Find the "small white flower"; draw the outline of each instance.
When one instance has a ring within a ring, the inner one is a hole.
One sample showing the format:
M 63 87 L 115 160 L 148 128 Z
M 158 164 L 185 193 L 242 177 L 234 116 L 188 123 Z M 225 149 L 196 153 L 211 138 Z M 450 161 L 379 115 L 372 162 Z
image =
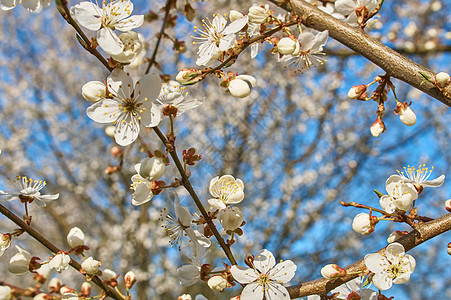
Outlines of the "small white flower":
M 48 264 L 51 269 L 55 269 L 56 271 L 60 273 L 62 271 L 67 269 L 71 260 L 70 256 L 61 251 L 54 256 Z
M 227 280 L 223 278 L 223 277 L 219 275 L 215 275 L 210 278 L 207 283 L 210 288 L 212 289 L 220 292 L 224 290 L 227 286 Z
M 312 66 L 316 68 L 320 65 L 324 64 L 322 56 L 326 55 L 322 51 L 323 47 L 326 43 L 328 38 L 328 30 L 317 33 L 316 35 L 311 32 L 304 32 L 299 35 L 298 39 L 299 45 L 300 43 L 299 53 L 295 55 L 285 55 L 278 61 L 285 63 L 287 68 L 295 73 L 298 72 L 303 72 L 303 70 L 308 69 Z
M 200 80 L 200 77 L 196 77 L 201 74 L 201 71 L 198 70 L 194 68 L 190 69 L 182 69 L 176 76 L 176 80 L 182 84 L 192 84 Z M 195 77 L 199 78 L 193 81 L 194 78 L 197 78 Z
M 363 289 L 362 287 L 363 281 L 363 277 L 358 277 L 354 279 L 345 283 L 334 289 L 330 292 L 331 294 L 338 293 L 337 298 L 341 300 L 352 299 L 357 299 L 357 294 L 361 300 L 377 300 L 378 296 L 377 292 L 370 289 Z
M 84 296 L 89 296 L 91 293 L 92 287 L 90 283 L 88 282 L 83 282 L 81 286 L 81 291 L 80 295 L 81 294 Z
M 250 95 L 251 90 L 256 84 L 256 80 L 253 76 L 247 75 L 240 75 L 238 76 L 237 76 L 229 82 L 228 91 L 234 96 L 240 98 L 244 98 Z
M 12 298 L 12 289 L 8 286 L 0 286 L 0 300 L 8 300 Z
M 435 78 L 436 82 L 439 87 L 443 88 L 449 84 L 451 80 L 449 73 L 441 72 L 437 74 L 436 73 Z
M 258 24 L 250 22 L 248 25 L 247 34 L 248 32 L 249 36 L 251 39 L 259 35 L 260 35 L 260 24 Z M 254 43 L 250 46 L 251 50 L 251 57 L 252 59 L 256 57 L 258 53 L 259 47 L 259 42 L 255 42 L 257 43 Z
M 122 146 L 126 146 L 135 141 L 139 134 L 142 125 L 146 127 L 153 127 L 158 125 L 161 119 L 161 113 L 157 106 L 153 102 L 158 97 L 161 86 L 161 81 L 158 75 L 154 74 L 148 74 L 143 77 L 134 84 L 132 78 L 121 69 L 115 69 L 107 79 L 108 95 L 87 108 L 87 116 L 98 123 L 115 123 L 115 131 L 114 136 L 117 143 Z
M 118 62 L 123 63 L 130 63 L 143 51 L 144 47 L 144 37 L 136 32 L 130 31 L 119 35 L 120 40 L 124 46 L 123 51 L 118 54 L 111 54 L 112 58 Z
M 249 17 L 249 21 L 257 24 L 261 24 L 265 23 L 268 19 L 268 17 L 275 11 L 273 11 L 269 9 L 269 5 L 259 5 L 255 4 L 249 8 L 248 17 Z
M 181 206 L 178 196 L 175 192 L 174 197 L 175 217 L 168 213 L 162 212 L 161 220 L 165 222 L 166 224 L 161 225 L 167 233 L 171 240 L 171 245 L 179 244 L 179 251 L 181 248 L 183 237 L 186 234 L 194 243 L 207 248 L 211 245 L 211 241 L 200 232 L 192 228 L 192 217 L 187 207 Z
M 418 194 L 416 190 L 412 184 L 405 182 L 401 176 L 397 175 L 392 175 L 387 179 L 386 184 L 386 190 L 388 193 L 388 195 L 383 195 L 380 199 L 380 204 L 383 209 L 388 213 L 393 213 L 397 209 L 402 210 L 407 212 L 410 208 L 413 201 L 418 198 Z
M 46 182 L 41 180 L 34 180 L 25 176 L 17 176 L 13 181 L 17 188 L 17 191 L 12 192 L 8 192 L 0 191 L 0 196 L 3 196 L 6 201 L 10 201 L 19 198 L 23 202 L 28 202 L 30 203 L 36 200 L 36 203 L 41 207 L 45 207 L 49 203 L 59 197 L 59 193 L 52 195 L 41 195 L 40 191 L 46 184 Z
M 196 245 L 196 252 L 192 259 L 188 259 L 189 264 L 183 266 L 177 269 L 177 275 L 179 279 L 180 284 L 184 286 L 189 286 L 193 285 L 201 280 L 200 276 L 201 268 L 203 264 L 203 260 L 204 260 L 207 253 L 208 248 L 198 245 Z
M 371 125 L 370 130 L 371 134 L 375 137 L 377 137 L 386 130 L 385 126 L 382 120 L 383 119 L 377 118 L 375 122 Z
M 242 223 L 244 219 L 243 213 L 241 211 L 238 207 L 228 207 L 225 209 L 221 210 L 219 214 L 218 219 L 225 230 L 228 230 L 233 231 L 241 226 Z
M 97 31 L 97 41 L 100 46 L 104 50 L 111 55 L 118 54 L 122 52 L 124 48 L 124 44 L 114 32 L 115 29 L 123 32 L 127 32 L 142 25 L 144 21 L 144 16 L 140 15 L 130 16 L 133 10 L 133 3 L 128 0 L 116 0 L 107 4 L 107 1 L 102 2 L 102 8 L 91 2 L 85 1 L 71 7 L 70 11 L 73 18 L 81 25 L 87 29 L 94 31 Z
M 354 218 L 352 223 L 352 227 L 354 231 L 363 235 L 367 235 L 371 234 L 374 230 L 372 226 L 371 225 L 370 218 L 369 214 L 365 213 L 360 213 Z
M 241 294 L 240 300 L 256 300 L 260 299 L 273 300 L 286 300 L 290 299 L 289 293 L 282 283 L 287 283 L 294 277 L 297 267 L 290 259 L 279 263 L 276 265 L 274 257 L 270 251 L 265 249 L 257 255 L 253 262 L 254 266 L 253 269 L 235 265 L 231 267 L 231 273 L 235 280 L 242 284 L 246 284 Z
M 67 241 L 71 248 L 75 248 L 75 247 L 84 245 L 84 240 L 85 236 L 83 232 L 80 228 L 76 227 L 73 227 L 69 232 L 67 236 Z
M 176 117 L 182 114 L 188 110 L 192 109 L 204 103 L 205 98 L 197 98 L 185 97 L 189 94 L 184 92 L 185 87 L 180 87 L 180 84 L 176 81 L 171 80 L 167 83 L 163 83 L 157 102 L 160 104 L 160 108 L 164 114 L 166 109 L 169 109 L 169 105 L 172 108 L 177 108 Z
M 397 171 L 400 176 L 401 176 L 405 183 L 410 183 L 414 185 L 419 192 L 421 192 L 423 187 L 438 187 L 443 184 L 445 179 L 445 175 L 443 174 L 436 178 L 432 180 L 428 180 L 434 168 L 428 169 L 424 163 L 417 168 L 412 166 L 404 167 L 404 171 L 401 172 Z
M 97 260 L 95 260 L 91 257 L 90 257 L 86 259 L 81 265 L 82 268 L 88 276 L 95 276 L 98 272 L 101 265 L 101 262 Z
M 408 126 L 412 126 L 415 125 L 416 121 L 416 116 L 414 112 L 407 103 L 408 102 L 397 102 L 397 108 L 393 111 L 395 111 L 395 114 L 399 115 L 400 119 L 402 123 Z
M 410 255 L 406 254 L 403 246 L 398 243 L 392 243 L 386 247 L 384 254 L 375 253 L 366 255 L 364 259 L 365 264 L 368 269 L 375 274 L 372 280 L 375 287 L 381 290 L 386 290 L 390 288 L 394 282 L 396 284 L 401 284 L 409 281 L 410 275 L 414 270 L 416 265 L 415 259 Z
M 9 262 L 9 266 L 8 270 L 12 273 L 18 275 L 22 275 L 28 273 L 29 271 L 30 262 L 32 257 L 30 253 L 19 246 L 17 244 L 16 247 L 19 252 L 12 257 L 11 258 Z
M 6 250 L 10 247 L 11 243 L 11 235 L 9 234 L 1 234 L 0 232 L 0 256 L 2 256 Z
M 358 21 L 358 17 L 356 13 L 356 9 L 362 10 L 366 10 L 369 14 L 376 8 L 378 0 L 337 0 L 335 3 L 335 8 L 338 13 L 349 17 L 347 17 L 346 21 L 349 25 L 357 27 L 359 25 L 357 21 Z
M 209 192 L 214 198 L 209 199 L 208 202 L 214 209 L 225 209 L 229 204 L 233 204 L 240 203 L 244 198 L 244 184 L 240 179 L 236 179 L 230 175 L 224 175 L 220 177 L 218 176 L 210 180 L 209 188 Z
M 207 65 L 214 56 L 218 56 L 224 51 L 226 51 L 235 45 L 235 34 L 241 30 L 247 23 L 249 17 L 245 16 L 236 20 L 226 26 L 227 20 L 222 16 L 217 14 L 210 23 L 208 23 L 202 19 L 203 26 L 205 30 L 201 30 L 195 27 L 195 32 L 200 32 L 200 37 L 193 37 L 201 41 L 198 52 L 199 57 L 196 62 L 197 65 Z

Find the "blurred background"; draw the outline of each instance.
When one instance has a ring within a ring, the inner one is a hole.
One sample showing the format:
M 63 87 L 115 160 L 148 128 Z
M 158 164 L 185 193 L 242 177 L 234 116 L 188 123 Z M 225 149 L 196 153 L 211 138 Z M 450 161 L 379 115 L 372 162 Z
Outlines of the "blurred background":
M 408 165 L 435 167 L 431 179 L 443 174 L 449 177 L 448 167 L 451 162 L 451 113 L 444 104 L 393 78 L 399 100 L 411 102 L 418 119 L 413 127 L 406 127 L 392 111 L 396 106 L 393 96 L 389 93 L 384 120 L 387 131 L 375 139 L 368 130 L 376 118 L 377 102 L 349 100 L 346 93 L 352 86 L 370 83 L 376 75 L 384 75 L 383 70 L 331 39 L 324 47 L 328 62 L 320 68 L 306 71 L 302 74 L 290 74 L 269 51 L 271 46 L 261 44 L 258 56 L 251 60 L 249 48 L 229 70 L 257 77 L 257 86 L 246 99 L 237 99 L 226 93 L 214 76 L 186 90 L 190 97 L 206 99 L 204 104 L 176 118 L 177 152 L 194 146 L 203 159 L 192 169 L 191 181 L 202 201 L 207 205 L 209 180 L 230 173 L 245 183 L 245 198 L 239 205 L 245 216 L 244 234 L 231 249 L 241 265 L 244 255 L 265 248 L 273 252 L 277 259 L 291 259 L 299 268 L 291 284 L 319 279 L 321 266 L 335 262 L 343 267 L 387 245 L 386 237 L 394 230 L 411 230 L 406 225 L 380 222 L 375 233 L 365 237 L 351 231 L 352 218 L 363 210 L 342 207 L 339 201 L 353 201 L 376 207 L 380 205 L 373 188 L 385 193 L 385 180 Z M 74 225 L 84 230 L 90 256 L 102 260 L 102 269 L 109 268 L 122 275 L 133 269 L 139 280 L 134 289 L 138 299 L 175 299 L 182 293 L 201 294 L 210 299 L 224 299 L 239 294 L 238 287 L 221 293 L 211 291 L 204 282 L 187 288 L 179 285 L 175 270 L 186 263 L 188 253 L 170 247 L 169 240 L 160 229 L 159 210 L 172 208 L 170 193 L 165 191 L 144 205 L 135 208 L 131 203 L 130 178 L 135 173 L 134 165 L 146 157 L 145 150 L 165 150 L 152 130 L 143 131 L 142 140 L 124 148 L 124 160 L 121 170 L 112 174 L 105 174 L 105 168 L 119 164 L 109 151 L 117 144 L 105 132 L 105 126 L 94 122 L 86 116 L 86 109 L 90 104 L 81 97 L 81 87 L 88 81 L 105 79 L 110 73 L 77 43 L 74 30 L 60 17 L 53 3 L 39 14 L 28 13 L 21 5 L 10 11 L 0 11 L 0 189 L 9 191 L 12 187 L 6 178 L 24 175 L 47 181 L 43 194 L 60 193 L 60 198 L 44 209 L 33 204 L 29 206 L 33 226 L 57 246 L 67 250 L 66 235 Z M 451 0 L 434 1 L 384 1 L 383 9 L 366 28 L 370 35 L 432 70 L 449 72 L 451 44 Z M 160 69 L 151 70 L 174 77 L 180 69 L 195 67 L 197 46 L 192 44 L 193 27 L 202 25 L 200 20 L 215 13 L 227 14 L 232 9 L 246 13 L 254 1 L 225 1 L 191 2 L 178 0 L 171 14 L 177 17 L 174 27 L 166 28 L 156 60 Z M 400 299 L 451 299 L 451 274 L 446 248 L 451 239 L 448 232 L 410 251 L 417 261 L 417 267 L 409 283 L 394 287 L 383 294 Z M 164 2 L 136 0 L 134 14 L 148 14 L 152 9 L 159 17 L 136 29 L 146 37 L 147 57 L 151 57 L 164 14 Z M 441 188 L 426 188 L 417 201 L 420 215 L 436 218 L 446 213 L 443 202 L 450 198 L 451 184 L 447 179 Z M 23 287 L 33 284 L 32 275 L 16 276 L 7 272 L 9 258 L 17 252 L 12 246 L 0 259 L 0 280 Z M 44 261 L 52 254 L 24 234 L 13 241 Z M 56 275 L 77 291 L 84 278 L 73 269 Z M 216 267 L 227 261 L 214 241 L 208 261 Z M 0 202 L 20 216 L 25 213 L 19 201 Z M 194 203 L 180 187 L 178 192 L 183 204 L 196 213 Z M 11 232 L 15 227 L 8 219 L 0 216 L 0 232 Z M 170 38 L 186 42 L 187 52 L 177 53 Z M 162 178 L 167 184 L 179 176 L 172 165 Z M 196 11 L 191 23 L 182 12 L 188 2 Z M 139 78 L 148 64 L 143 60 L 142 65 L 130 71 Z M 166 118 L 159 126 L 166 133 L 169 124 Z

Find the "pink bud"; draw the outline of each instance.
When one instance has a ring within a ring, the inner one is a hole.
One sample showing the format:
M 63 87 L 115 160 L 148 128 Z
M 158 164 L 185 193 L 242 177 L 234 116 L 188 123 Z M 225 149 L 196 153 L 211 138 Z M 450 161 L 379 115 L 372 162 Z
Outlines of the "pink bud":
M 134 284 L 137 280 L 135 275 L 134 272 L 130 271 L 126 273 L 124 277 L 125 283 L 126 288 L 130 289 Z
M 123 150 L 119 147 L 117 146 L 115 146 L 111 148 L 110 152 L 113 157 L 121 157 L 119 156 L 123 155 Z
M 451 254 L 451 243 L 449 243 L 447 247 L 447 252 L 450 256 Z
M 338 266 L 339 265 L 333 264 L 328 264 L 321 269 L 321 275 L 325 278 L 331 280 L 329 279 L 334 279 L 346 276 L 347 271 L 343 269 Z
M 451 199 L 449 199 L 445 201 L 445 207 L 448 212 L 451 212 Z
M 348 94 L 348 98 L 353 99 L 364 100 L 365 100 L 364 98 L 362 99 L 362 97 L 366 91 L 367 88 L 366 85 L 362 84 L 363 85 L 354 86 L 349 90 Z
M 370 130 L 371 134 L 375 137 L 377 137 L 386 130 L 385 126 L 382 120 L 383 119 L 377 118 L 375 122 L 374 122 L 370 128 Z
M 87 297 L 89 296 L 91 292 L 91 288 L 92 288 L 90 283 L 86 282 L 83 282 L 81 286 L 81 295 Z

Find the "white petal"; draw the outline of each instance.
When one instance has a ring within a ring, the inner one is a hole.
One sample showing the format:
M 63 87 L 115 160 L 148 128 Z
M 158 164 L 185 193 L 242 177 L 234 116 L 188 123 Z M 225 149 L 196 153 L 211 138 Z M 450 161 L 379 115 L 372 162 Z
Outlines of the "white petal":
M 243 16 L 242 18 L 238 19 L 231 23 L 226 27 L 222 33 L 225 35 L 227 35 L 233 33 L 233 34 L 239 31 L 247 24 L 248 20 L 248 16 Z
M 286 283 L 288 282 L 294 277 L 297 267 L 291 260 L 285 260 L 287 261 L 280 262 L 269 271 L 269 275 L 270 275 L 272 280 L 282 283 Z
M 38 12 L 42 9 L 41 0 L 23 0 L 21 3 L 23 7 L 27 9 L 28 11 L 33 12 Z
M 17 1 L 15 0 L 1 0 L 0 3 L 0 9 L 5 10 L 5 11 L 8 10 L 12 9 L 17 5 Z
M 243 284 L 247 284 L 256 281 L 259 276 L 259 275 L 254 269 L 236 265 L 231 266 L 231 273 L 234 279 L 238 282 Z
M 190 227 L 192 218 L 190 213 L 189 212 L 188 208 L 180 205 L 176 205 L 175 208 L 175 213 L 177 218 L 183 226 Z
M 107 79 L 108 88 L 109 92 L 116 96 L 120 99 L 125 99 L 130 98 L 131 94 L 133 93 L 134 87 L 133 81 L 131 77 L 121 69 L 115 68 Z
M 208 203 L 215 209 L 225 209 L 227 207 L 221 200 L 214 198 L 212 198 L 208 200 Z
M 190 286 L 200 281 L 200 267 L 199 267 L 192 265 L 185 265 L 177 269 L 177 274 L 179 278 L 180 284 L 184 286 Z
M 254 264 L 257 270 L 258 270 L 262 273 L 263 273 L 267 274 L 271 268 L 275 265 L 275 259 L 272 253 L 265 249 L 259 253 L 254 259 Z
M 135 117 L 131 116 L 131 114 L 127 114 L 125 117 L 118 119 L 116 125 L 114 136 L 117 143 L 122 146 L 126 146 L 130 144 L 136 140 L 138 136 L 140 131 L 140 127 L 139 123 Z
M 388 266 L 388 262 L 381 254 L 377 253 L 373 253 L 371 254 L 367 254 L 364 258 L 364 262 L 366 266 L 370 271 L 374 273 L 378 273 L 383 271 L 385 266 Z
M 226 51 L 231 48 L 232 48 L 235 43 L 235 34 L 230 34 L 221 38 L 219 42 L 219 50 L 222 51 Z
M 402 274 L 397 276 L 394 280 L 393 278 L 393 283 L 398 284 L 402 284 L 408 282 L 410 279 L 410 273 L 406 272 Z
M 288 300 L 290 299 L 290 297 L 287 289 L 277 282 L 272 281 L 266 284 L 267 289 L 265 291 L 265 298 L 268 299 Z
M 79 3 L 71 8 L 71 13 L 78 23 L 82 26 L 89 30 L 95 31 L 99 30 L 101 26 L 101 22 L 102 10 L 98 6 L 93 3 L 89 1 Z
M 150 184 L 147 182 L 141 182 L 143 183 L 139 183 L 135 189 L 135 191 L 133 194 L 132 203 L 134 206 L 138 206 L 148 202 L 152 199 L 153 195 Z
M 246 285 L 243 290 L 240 297 L 240 300 L 258 300 L 263 299 L 264 292 L 264 288 L 260 285 L 257 283 L 251 283 L 247 285 Z M 276 298 L 272 299 L 269 300 L 271 300 L 278 299 Z
M 123 50 L 124 46 L 122 42 L 110 27 L 102 27 L 97 33 L 97 41 L 100 47 L 106 52 L 111 55 L 115 55 L 121 53 Z
M 151 101 L 155 101 L 158 97 L 160 93 L 162 80 L 160 78 L 157 74 L 148 74 L 137 81 L 135 88 L 135 98 L 138 102 Z
M 208 247 L 211 245 L 211 241 L 201 233 L 199 231 L 192 229 L 194 228 L 188 227 L 190 228 L 186 228 L 185 231 L 191 240 L 196 243 L 202 246 L 203 247 Z
M 115 29 L 122 31 L 122 32 L 126 32 L 138 27 L 139 27 L 143 24 L 144 20 L 144 15 L 135 15 L 133 16 L 132 16 L 119 22 L 115 25 Z
M 425 187 L 437 187 L 441 186 L 444 182 L 445 178 L 445 176 L 443 173 L 442 175 L 435 179 L 427 181 L 425 181 L 421 183 L 420 184 Z
M 383 273 L 376 273 L 374 277 L 373 278 L 373 283 L 375 287 L 381 290 L 385 290 L 389 289 L 392 285 L 393 283 L 392 278 L 387 275 L 389 274 Z
M 219 196 L 218 190 L 215 187 L 217 182 L 219 178 L 219 176 L 217 176 L 212 179 L 211 180 L 209 184 L 209 191 L 212 196 L 218 198 Z
M 121 111 L 117 102 L 113 100 L 109 99 L 105 99 L 93 104 L 87 108 L 87 114 L 89 118 L 96 122 L 101 123 L 111 123 L 115 121 L 120 117 Z
M 335 8 L 337 12 L 344 15 L 348 15 L 355 11 L 355 10 L 357 6 L 355 1 L 351 0 L 337 0 L 335 3 Z
M 395 242 L 395 243 L 390 244 L 386 247 L 385 251 L 385 255 L 388 260 L 393 262 L 395 257 L 397 259 L 400 257 L 404 256 L 405 252 L 405 251 L 404 247 L 400 244 Z
M 59 193 L 52 195 L 42 195 L 35 197 L 35 200 L 37 204 L 41 207 L 44 207 L 49 203 L 54 200 L 58 199 L 59 195 Z

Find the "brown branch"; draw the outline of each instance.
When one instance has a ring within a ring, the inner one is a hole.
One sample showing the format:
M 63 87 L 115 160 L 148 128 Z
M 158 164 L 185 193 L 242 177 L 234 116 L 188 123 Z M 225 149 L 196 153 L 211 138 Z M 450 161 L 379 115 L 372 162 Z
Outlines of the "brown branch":
M 420 71 L 430 77 L 434 79 L 435 73 L 405 57 L 397 52 L 371 37 L 360 29 L 354 28 L 343 22 L 320 10 L 303 0 L 290 0 L 290 6 L 285 4 L 279 5 L 287 11 L 293 11 L 297 13 L 301 19 L 303 25 L 321 31 L 328 30 L 330 36 L 339 42 L 365 57 L 372 62 L 384 70 L 391 76 L 399 79 L 431 96 L 445 104 L 451 107 L 451 85 L 448 85 L 446 89 L 442 92 L 434 85 L 429 82 L 422 84 L 425 80 Z M 278 5 L 281 4 L 276 0 L 268 0 Z
M 450 213 L 439 218 L 429 222 L 418 225 L 416 230 L 414 230 L 408 234 L 396 241 L 397 242 L 403 245 L 406 252 L 434 237 L 451 230 L 451 213 Z M 356 274 L 353 275 L 349 275 L 340 279 L 333 281 L 328 280 L 323 278 L 308 282 L 292 286 L 287 288 L 292 299 L 314 294 L 319 295 L 325 295 L 333 289 L 359 276 Z M 351 272 L 365 271 L 366 269 L 363 258 L 345 268 L 349 274 Z M 382 254 L 385 249 L 384 247 L 376 252 Z
M 417 47 L 411 50 L 406 48 L 399 48 L 393 49 L 398 53 L 406 55 L 431 55 L 440 53 L 451 52 L 451 45 L 439 45 L 431 49 L 427 49 L 423 46 Z M 327 56 L 348 57 L 360 55 L 360 53 L 343 49 L 341 50 L 329 50 L 325 49 L 324 52 Z
M 54 254 L 58 253 L 61 250 L 58 248 L 44 237 L 37 231 L 33 228 L 25 223 L 22 219 L 18 217 L 9 210 L 4 206 L 0 204 L 0 213 L 12 221 L 18 226 L 43 245 Z M 98 287 L 105 291 L 107 295 L 115 299 L 125 299 L 119 295 L 116 291 L 112 289 L 96 275 L 92 280 Z M 81 269 L 81 265 L 73 259 L 71 258 L 70 265 L 78 271 Z

